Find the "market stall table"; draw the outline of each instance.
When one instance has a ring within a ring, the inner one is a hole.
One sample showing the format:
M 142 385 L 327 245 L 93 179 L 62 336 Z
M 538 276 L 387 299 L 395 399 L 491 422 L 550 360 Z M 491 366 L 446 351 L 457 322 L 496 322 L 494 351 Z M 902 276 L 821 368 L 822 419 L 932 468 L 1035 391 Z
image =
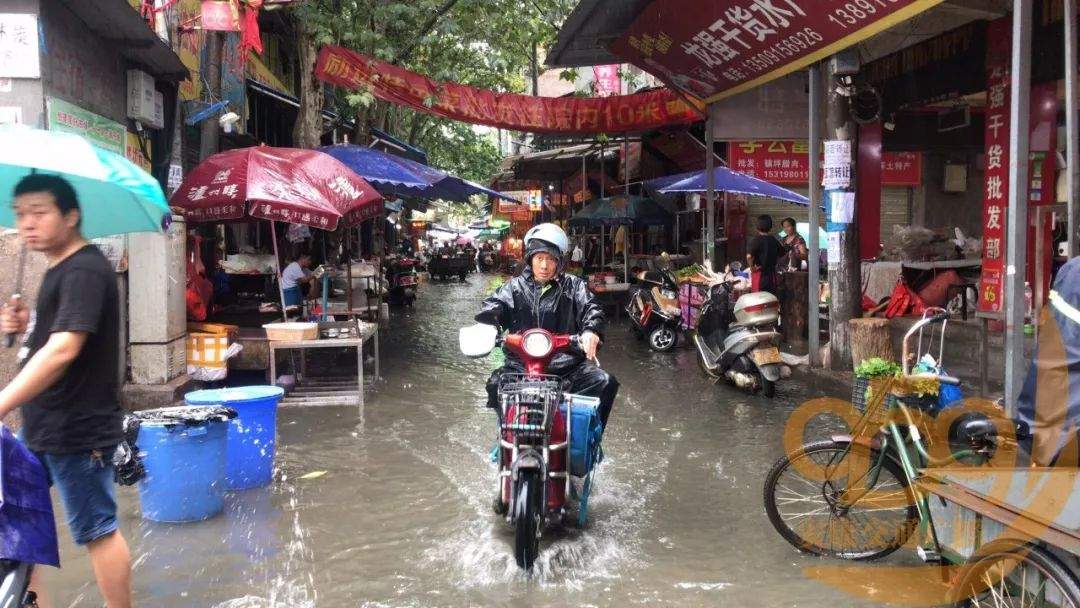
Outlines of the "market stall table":
M 269 340 L 269 382 L 276 385 L 277 379 L 276 356 L 278 350 L 300 350 L 301 366 L 295 389 L 286 396 L 281 405 L 364 405 L 364 369 L 363 344 L 370 339 L 373 343 L 374 365 L 374 382 L 379 376 L 379 348 L 377 324 L 360 322 L 358 335 L 354 338 L 327 338 L 304 340 Z M 325 348 L 355 348 L 357 352 L 357 368 L 356 385 L 352 384 L 352 378 L 306 378 L 305 350 Z

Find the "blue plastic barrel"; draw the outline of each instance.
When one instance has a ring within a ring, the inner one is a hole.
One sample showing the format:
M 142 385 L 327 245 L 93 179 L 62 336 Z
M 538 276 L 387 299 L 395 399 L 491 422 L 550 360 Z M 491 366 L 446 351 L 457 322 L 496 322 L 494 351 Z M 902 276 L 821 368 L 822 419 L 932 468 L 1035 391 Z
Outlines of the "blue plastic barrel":
M 199 414 L 186 418 L 185 413 L 195 408 L 162 408 L 138 413 L 140 429 L 137 441 L 147 474 L 139 483 L 139 490 L 143 517 L 152 521 L 167 522 L 187 522 L 208 519 L 222 512 L 224 505 L 227 428 L 227 416 L 219 414 L 206 415 L 208 408 L 203 408 Z
M 272 479 L 275 451 L 277 406 L 284 393 L 284 389 L 274 386 L 250 386 L 197 391 L 185 395 L 185 402 L 189 405 L 222 405 L 236 410 L 239 416 L 231 421 L 228 434 L 225 478 L 228 490 L 240 490 L 268 485 Z

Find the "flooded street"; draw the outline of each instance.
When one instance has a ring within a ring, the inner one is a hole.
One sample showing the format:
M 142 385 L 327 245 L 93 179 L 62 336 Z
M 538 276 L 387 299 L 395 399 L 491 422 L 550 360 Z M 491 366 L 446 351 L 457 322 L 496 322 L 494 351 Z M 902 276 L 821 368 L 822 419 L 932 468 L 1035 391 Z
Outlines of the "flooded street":
M 830 607 L 868 605 L 803 576 L 801 568 L 821 562 L 799 555 L 772 530 L 762 508 L 761 489 L 766 470 L 780 454 L 780 433 L 787 413 L 809 395 L 796 382 L 780 386 L 775 402 L 706 382 L 688 348 L 657 356 L 635 341 L 621 320 L 610 323 L 600 362 L 623 383 L 605 439 L 606 459 L 598 473 L 587 528 L 545 533 L 536 573 L 529 579 L 514 565 L 512 531 L 490 511 L 495 468 L 488 458 L 494 437 L 493 414 L 482 407 L 484 381 L 497 360 L 469 360 L 457 354 L 457 327 L 470 322 L 493 277 L 472 275 L 467 283 L 425 283 L 413 311 L 396 312 L 382 340 L 382 383 L 368 394 L 366 408 L 284 408 L 279 413 L 278 473 L 272 487 L 229 495 L 226 515 L 199 524 L 158 525 L 140 519 L 137 491 L 122 489 L 121 518 L 133 552 L 136 604 L 155 607 L 210 606 L 233 608 L 331 606 L 550 606 L 701 605 Z M 74 546 L 62 525 L 64 570 L 47 572 L 56 606 L 100 605 L 86 552 Z M 305 474 L 322 471 L 324 475 L 303 480 Z

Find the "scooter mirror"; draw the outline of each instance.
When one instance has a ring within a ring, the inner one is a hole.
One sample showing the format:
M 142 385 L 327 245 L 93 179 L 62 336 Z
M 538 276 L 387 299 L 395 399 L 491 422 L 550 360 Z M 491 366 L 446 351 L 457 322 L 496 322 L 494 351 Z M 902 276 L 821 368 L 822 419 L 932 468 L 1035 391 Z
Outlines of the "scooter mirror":
M 474 325 L 459 329 L 459 346 L 462 353 L 469 357 L 485 357 L 495 348 L 497 337 L 497 327 L 479 323 Z

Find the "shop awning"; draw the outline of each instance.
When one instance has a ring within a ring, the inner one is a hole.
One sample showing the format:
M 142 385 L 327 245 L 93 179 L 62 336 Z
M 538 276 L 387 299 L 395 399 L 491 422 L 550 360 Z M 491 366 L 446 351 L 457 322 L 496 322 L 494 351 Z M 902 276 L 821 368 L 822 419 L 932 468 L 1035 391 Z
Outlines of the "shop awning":
M 516 180 L 558 181 L 581 169 L 582 158 L 594 163 L 601 158 L 601 145 L 594 143 L 569 146 L 555 149 L 505 157 L 500 165 L 500 171 L 495 182 Z M 604 147 L 603 156 L 604 160 L 618 158 L 618 143 Z
M 92 2 L 81 0 L 59 0 L 61 4 L 78 17 L 95 35 L 120 48 L 125 58 L 158 79 L 176 82 L 188 78 L 190 72 L 174 51 L 153 31 L 127 0 L 99 0 Z
M 596 199 L 589 202 L 569 220 L 570 226 L 597 226 L 666 224 L 672 222 L 672 211 L 657 201 L 644 197 L 621 195 Z
M 730 169 L 726 167 L 718 167 L 713 170 L 715 191 L 721 192 L 773 198 L 795 204 L 809 205 L 809 198 L 771 183 Z M 657 189 L 662 193 L 673 193 L 677 192 L 692 193 L 706 192 L 707 182 L 707 175 L 705 171 L 699 171 L 669 185 Z

